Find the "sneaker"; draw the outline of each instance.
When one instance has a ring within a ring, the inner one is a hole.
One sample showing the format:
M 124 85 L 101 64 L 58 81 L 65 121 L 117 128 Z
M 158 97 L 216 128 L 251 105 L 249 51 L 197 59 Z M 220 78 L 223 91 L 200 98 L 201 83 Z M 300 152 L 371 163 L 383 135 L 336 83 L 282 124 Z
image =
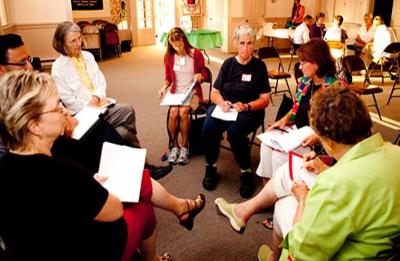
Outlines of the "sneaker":
M 179 156 L 179 148 L 177 147 L 173 147 L 170 152 L 168 156 L 168 162 L 174 164 L 178 163 L 177 162 L 177 160 Z
M 254 192 L 254 185 L 253 174 L 250 172 L 243 172 L 245 173 L 241 173 L 240 178 L 241 182 L 240 191 L 240 195 L 244 198 L 248 198 L 252 196 Z
M 259 247 L 257 258 L 258 256 L 258 261 L 268 261 L 271 254 L 272 254 L 272 250 L 270 249 L 268 245 L 264 244 L 265 245 L 261 245 L 260 249 Z
M 220 197 L 221 198 L 217 198 L 214 202 L 216 204 L 217 210 L 218 213 L 223 215 L 228 218 L 233 229 L 237 232 L 241 234 L 243 233 L 246 227 L 246 224 L 241 220 L 237 217 L 234 211 L 235 204 L 228 203 L 224 198 Z
M 202 182 L 203 188 L 205 188 L 207 190 L 213 190 L 216 188 L 218 180 L 217 172 L 216 171 L 216 167 L 211 166 L 207 165 L 205 175 Z
M 179 152 L 179 156 L 177 160 L 177 163 L 181 165 L 187 165 L 185 164 L 189 163 L 189 150 L 187 148 L 183 147 L 181 147 Z

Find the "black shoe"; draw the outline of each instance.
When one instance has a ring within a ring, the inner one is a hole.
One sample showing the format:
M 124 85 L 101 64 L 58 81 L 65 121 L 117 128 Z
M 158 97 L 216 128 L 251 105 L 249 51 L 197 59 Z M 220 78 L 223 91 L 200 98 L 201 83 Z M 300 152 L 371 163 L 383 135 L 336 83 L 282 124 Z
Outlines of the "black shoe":
M 145 168 L 148 169 L 149 169 L 151 177 L 156 180 L 160 179 L 164 177 L 168 174 L 170 173 L 173 168 L 172 165 L 161 166 L 157 166 L 150 164 L 145 164 Z
M 240 195 L 244 198 L 248 198 L 252 196 L 254 192 L 254 178 L 252 173 L 250 172 L 243 172 L 245 173 L 241 173 L 240 178 L 241 182 L 240 191 Z
M 216 188 L 218 180 L 218 177 L 216 171 L 216 167 L 210 166 L 207 165 L 205 175 L 202 182 L 203 188 L 207 190 L 213 190 Z

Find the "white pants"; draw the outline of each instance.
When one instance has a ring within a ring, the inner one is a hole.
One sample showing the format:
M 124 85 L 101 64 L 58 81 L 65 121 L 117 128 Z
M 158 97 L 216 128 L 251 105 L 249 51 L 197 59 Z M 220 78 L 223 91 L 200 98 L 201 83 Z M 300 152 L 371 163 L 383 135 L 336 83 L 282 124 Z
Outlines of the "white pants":
M 288 155 L 287 153 L 274 150 L 270 147 L 262 143 L 260 149 L 260 162 L 256 171 L 256 174 L 261 177 L 268 178 L 272 178 L 275 174 L 276 170 L 281 166 L 288 161 Z M 305 148 L 300 146 L 294 151 L 300 153 L 298 154 L 302 154 L 312 151 L 307 147 Z
M 275 203 L 273 222 L 274 226 L 274 230 L 280 237 L 284 238 L 291 229 L 293 225 L 293 221 L 296 213 L 298 203 L 297 202 L 296 198 L 291 195 L 281 198 L 277 201 Z

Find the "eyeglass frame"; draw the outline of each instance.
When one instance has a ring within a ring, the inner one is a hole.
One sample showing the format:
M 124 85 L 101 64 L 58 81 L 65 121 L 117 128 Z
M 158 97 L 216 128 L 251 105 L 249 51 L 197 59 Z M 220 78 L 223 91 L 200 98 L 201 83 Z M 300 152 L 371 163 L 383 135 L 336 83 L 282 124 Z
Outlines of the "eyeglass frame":
M 42 112 L 37 115 L 41 115 L 55 112 L 64 113 L 66 109 L 61 100 L 60 100 L 56 108 L 52 110 Z
M 16 63 L 11 63 L 7 62 L 4 64 L 3 65 L 21 66 L 26 66 L 28 62 L 29 62 L 31 65 L 33 61 L 33 57 L 29 55 L 30 56 L 26 57 L 23 61 Z

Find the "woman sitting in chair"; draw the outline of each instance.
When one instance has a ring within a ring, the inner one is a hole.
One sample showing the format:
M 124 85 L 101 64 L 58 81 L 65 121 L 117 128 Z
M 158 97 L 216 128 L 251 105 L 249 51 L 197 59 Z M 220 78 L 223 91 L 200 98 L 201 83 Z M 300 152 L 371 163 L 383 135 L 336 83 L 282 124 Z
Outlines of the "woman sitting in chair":
M 336 15 L 334 18 L 333 25 L 332 27 L 328 28 L 324 37 L 324 40 L 329 41 L 336 41 L 341 42 L 344 44 L 348 36 L 345 30 L 341 28 L 341 26 L 343 22 L 344 18 L 340 15 Z
M 203 137 L 205 146 L 206 166 L 205 175 L 203 181 L 203 187 L 208 190 L 212 190 L 216 187 L 218 179 L 216 169 L 221 139 L 223 132 L 227 131 L 227 138 L 240 168 L 240 178 L 241 182 L 240 193 L 242 197 L 250 197 L 254 192 L 253 174 L 251 170 L 251 161 L 249 144 L 247 136 L 258 128 L 264 121 L 265 109 L 269 103 L 269 95 L 270 89 L 267 70 L 265 63 L 257 58 L 253 57 L 253 51 L 256 33 L 251 26 L 245 25 L 237 28 L 234 34 L 234 40 L 237 46 L 238 54 L 225 60 L 220 70 L 211 92 L 211 100 L 214 105 L 210 106 L 204 125 L 203 132 Z M 231 109 L 237 110 L 238 114 L 236 121 L 227 121 L 212 117 L 213 109 L 219 109 L 223 112 L 227 112 Z
M 100 184 L 105 177 L 92 173 L 74 162 L 53 157 L 51 151 L 54 141 L 63 133 L 67 111 L 60 102 L 55 83 L 48 74 L 31 71 L 16 71 L 2 76 L 0 84 L 0 126 L 0 133 L 9 150 L 0 160 L 0 203 L 2 210 L 0 217 L 0 234 L 7 247 L 8 253 L 13 260 L 131 260 L 138 247 L 146 260 L 171 260 L 167 255 L 163 257 L 156 255 L 156 223 L 153 205 L 162 208 L 175 214 L 186 229 L 192 230 L 194 217 L 204 208 L 206 198 L 201 194 L 194 200 L 178 198 L 170 194 L 157 182 L 151 179 L 148 170 L 143 171 L 139 203 L 122 203 L 119 198 L 111 193 Z
M 165 74 L 165 78 L 163 86 L 158 92 L 161 99 L 167 91 L 173 93 L 182 94 L 187 93 L 193 84 L 197 97 L 201 102 L 203 99 L 202 90 L 200 85 L 201 81 L 207 79 L 207 74 L 204 63 L 204 57 L 198 49 L 192 47 L 182 29 L 178 27 L 171 29 L 167 36 L 168 44 L 166 53 L 164 58 Z M 188 138 L 189 134 L 190 122 L 189 114 L 191 109 L 192 95 L 182 105 L 176 106 L 171 106 L 169 110 L 168 129 L 172 139 L 172 147 L 168 156 L 168 161 L 173 164 L 177 164 L 186 165 L 189 161 Z M 178 143 L 178 135 L 180 131 L 182 137 L 181 144 Z

